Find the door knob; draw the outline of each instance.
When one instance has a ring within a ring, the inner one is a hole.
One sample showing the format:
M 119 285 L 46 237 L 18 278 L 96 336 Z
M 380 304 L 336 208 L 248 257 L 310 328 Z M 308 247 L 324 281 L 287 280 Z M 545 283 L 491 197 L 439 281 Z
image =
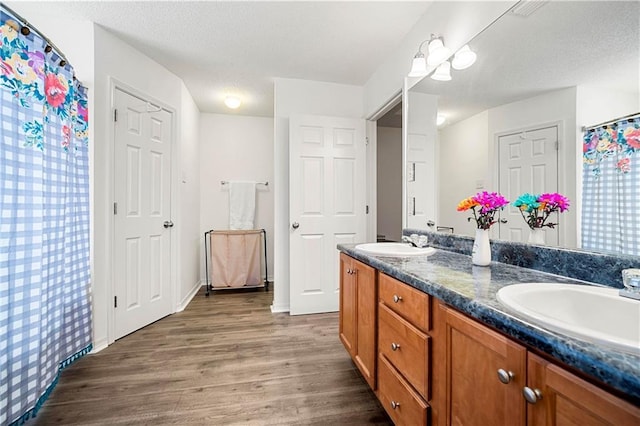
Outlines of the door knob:
M 299 223 L 297 222 L 293 222 L 292 224 L 292 228 L 294 229 L 298 229 L 299 227 Z
M 174 223 L 173 222 L 169 220 L 170 221 L 165 221 L 163 224 L 164 228 L 169 228 L 174 226 Z
M 435 222 L 432 220 L 428 220 L 427 222 L 427 226 L 430 227 L 431 227 L 435 226 Z
M 498 221 L 503 224 L 509 223 L 508 222 L 508 220 L 504 218 L 503 218 Z
M 395 401 L 391 401 L 391 406 L 393 410 L 397 409 L 400 405 L 400 403 Z
M 398 351 L 396 350 L 400 349 L 400 345 L 395 343 L 392 343 L 391 345 L 391 349 L 394 351 Z

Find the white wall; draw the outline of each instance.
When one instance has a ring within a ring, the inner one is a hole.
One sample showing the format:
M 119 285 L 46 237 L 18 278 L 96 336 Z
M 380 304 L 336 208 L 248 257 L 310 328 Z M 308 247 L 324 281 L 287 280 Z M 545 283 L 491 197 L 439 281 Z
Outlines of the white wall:
M 394 51 L 367 81 L 364 87 L 364 109 L 365 117 L 370 117 L 402 90 L 404 77 L 408 74 L 412 60 L 421 42 L 430 38 L 431 33 L 443 36 L 447 47 L 455 51 L 461 47 L 488 25 L 517 2 L 516 0 L 507 1 L 434 1 L 427 9 L 425 13 L 410 30 Z M 425 46 L 423 53 L 427 51 Z
M 180 153 L 180 173 L 178 177 L 179 183 L 180 229 L 180 248 L 179 252 L 180 260 L 178 276 L 179 286 L 178 310 L 183 310 L 191 299 L 192 293 L 198 289 L 200 280 L 199 263 L 201 247 L 200 228 L 200 190 L 201 186 L 200 175 L 200 112 L 183 82 L 181 88 L 181 113 L 179 145 Z
M 273 312 L 284 312 L 289 310 L 289 136 L 289 116 L 297 114 L 305 114 L 357 118 L 363 118 L 363 87 L 303 80 L 275 78 L 275 97 L 274 113 L 275 117 L 274 130 L 274 195 L 275 199 L 274 212 L 275 217 L 274 260 L 274 299 L 272 307 Z
M 377 127 L 377 234 L 382 234 L 389 240 L 400 241 L 402 232 L 402 128 Z
M 274 212 L 273 123 L 273 118 L 203 113 L 200 117 L 200 213 L 199 233 L 202 246 L 202 235 L 210 229 L 229 229 L 229 197 L 228 186 L 222 186 L 220 181 L 245 180 L 260 182 L 269 181 L 269 186 L 257 185 L 255 229 L 264 228 L 267 236 L 267 247 L 269 279 L 273 280 Z M 200 257 L 200 276 L 204 283 L 205 275 L 204 252 Z
M 489 150 L 488 111 L 484 111 L 467 119 L 445 127 L 439 131 L 439 219 L 438 226 L 454 227 L 454 233 L 472 236 L 475 234 L 475 224 L 467 220 L 468 212 L 457 212 L 456 208 L 460 201 L 482 190 L 495 191 L 495 188 L 485 186 L 491 181 L 492 167 L 490 167 Z M 483 188 L 479 188 L 477 183 L 482 183 Z

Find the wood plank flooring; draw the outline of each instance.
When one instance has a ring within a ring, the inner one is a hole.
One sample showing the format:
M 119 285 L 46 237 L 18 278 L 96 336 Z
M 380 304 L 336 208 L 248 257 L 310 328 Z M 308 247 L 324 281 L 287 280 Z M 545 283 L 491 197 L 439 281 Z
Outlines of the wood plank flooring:
M 63 372 L 57 387 L 36 418 L 36 425 L 251 425 L 341 425 L 392 424 L 385 412 L 349 357 L 338 338 L 338 314 L 295 316 L 270 313 L 272 292 L 215 293 L 206 299 L 202 290 L 184 311 L 165 318 L 119 340 L 99 353 L 85 357 Z

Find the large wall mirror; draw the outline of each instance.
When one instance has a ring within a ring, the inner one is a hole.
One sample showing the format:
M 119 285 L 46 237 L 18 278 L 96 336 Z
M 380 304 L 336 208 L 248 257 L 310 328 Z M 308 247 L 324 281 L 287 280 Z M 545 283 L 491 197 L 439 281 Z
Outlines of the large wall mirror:
M 559 225 L 554 229 L 545 228 L 546 245 L 580 248 L 582 175 L 583 171 L 582 128 L 640 112 L 640 2 L 590 2 L 549 1 L 530 14 L 508 12 L 468 43 L 477 54 L 477 62 L 469 69 L 452 72 L 452 81 L 436 81 L 427 76 L 405 92 L 403 140 L 405 177 L 403 222 L 406 227 L 447 231 L 472 236 L 476 226 L 467 220 L 468 213 L 455 211 L 459 201 L 483 190 L 500 192 L 512 201 L 522 192 L 559 192 L 571 199 L 571 208 L 554 219 Z M 527 242 L 528 229 L 518 210 L 510 206 L 501 216 L 508 221 L 492 226 L 492 238 Z M 436 126 L 436 114 L 447 119 L 443 125 Z

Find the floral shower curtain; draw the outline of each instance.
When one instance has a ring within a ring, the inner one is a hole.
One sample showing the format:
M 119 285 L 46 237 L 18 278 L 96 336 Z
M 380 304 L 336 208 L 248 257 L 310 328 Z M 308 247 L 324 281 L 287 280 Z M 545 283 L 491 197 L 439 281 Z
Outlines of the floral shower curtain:
M 0 24 L 0 335 L 0 424 L 19 424 L 34 416 L 56 384 L 60 371 L 78 358 L 91 350 L 91 323 L 89 249 L 89 183 L 87 130 L 88 120 L 86 90 L 73 78 L 73 72 L 39 35 L 22 27 L 18 20 L 2 5 Z
M 640 256 L 640 114 L 636 114 L 613 124 L 590 129 L 585 133 L 583 143 L 583 178 L 582 239 L 582 247 L 585 249 Z

